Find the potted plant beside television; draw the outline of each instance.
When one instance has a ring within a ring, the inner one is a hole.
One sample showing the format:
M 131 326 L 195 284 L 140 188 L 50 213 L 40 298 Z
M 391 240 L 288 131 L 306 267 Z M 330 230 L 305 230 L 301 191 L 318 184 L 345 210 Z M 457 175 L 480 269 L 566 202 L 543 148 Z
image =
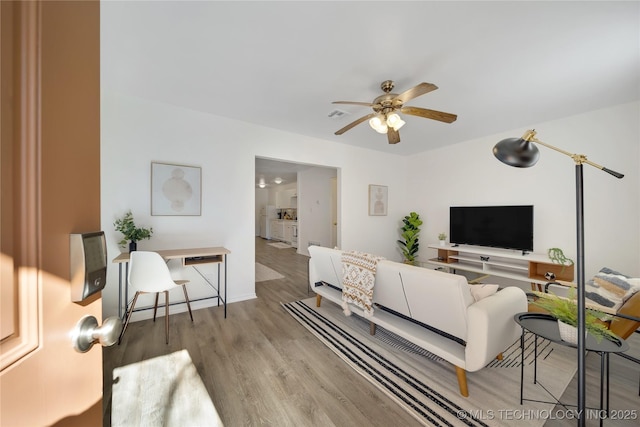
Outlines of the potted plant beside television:
M 438 238 L 438 239 L 440 243 L 440 246 L 445 246 L 446 244 L 446 237 L 447 237 L 446 233 L 443 232 L 439 233 Z
M 129 251 L 131 252 L 137 250 L 137 242 L 144 239 L 150 239 L 153 233 L 153 228 L 148 228 L 137 227 L 135 224 L 132 212 L 128 211 L 122 218 L 118 219 L 114 222 L 115 230 L 123 234 L 123 239 L 118 243 L 123 248 L 129 241 Z
M 418 239 L 420 231 L 420 227 L 423 223 L 419 216 L 416 212 L 412 212 L 403 218 L 403 226 L 401 229 L 401 236 L 404 240 L 397 240 L 403 255 L 405 263 L 414 265 L 416 256 L 419 249 L 419 241 Z

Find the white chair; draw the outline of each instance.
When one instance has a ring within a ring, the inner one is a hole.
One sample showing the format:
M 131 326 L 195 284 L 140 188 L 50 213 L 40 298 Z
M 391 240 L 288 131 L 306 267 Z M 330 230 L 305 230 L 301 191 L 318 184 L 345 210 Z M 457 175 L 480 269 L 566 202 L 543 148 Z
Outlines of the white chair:
M 155 323 L 159 295 L 162 291 L 165 296 L 165 330 L 166 342 L 168 345 L 169 317 L 169 303 L 168 292 L 177 285 L 182 286 L 190 316 L 193 322 L 193 318 L 189 300 L 185 286 L 188 280 L 173 281 L 170 271 L 164 259 L 157 252 L 135 251 L 130 254 L 130 262 L 128 278 L 129 283 L 136 291 L 134 298 L 127 314 L 126 319 L 120 338 L 121 339 L 124 334 L 129 322 L 139 295 L 146 293 L 155 293 L 154 315 L 153 319 Z

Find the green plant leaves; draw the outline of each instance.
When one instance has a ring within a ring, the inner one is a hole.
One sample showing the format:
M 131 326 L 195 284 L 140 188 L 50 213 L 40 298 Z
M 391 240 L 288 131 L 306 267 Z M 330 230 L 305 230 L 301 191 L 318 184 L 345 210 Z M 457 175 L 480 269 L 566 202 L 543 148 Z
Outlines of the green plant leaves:
M 577 305 L 575 299 L 575 291 L 569 293 L 568 298 L 564 298 L 551 293 L 534 292 L 539 298 L 532 304 L 543 309 L 557 319 L 567 324 L 577 327 Z M 595 337 L 598 341 L 603 338 L 616 337 L 608 328 L 607 322 L 612 317 L 605 313 L 588 308 L 585 312 L 585 324 L 587 331 Z
M 405 259 L 410 262 L 415 261 L 415 257 L 419 249 L 419 241 L 418 236 L 420 232 L 420 227 L 423 223 L 416 212 L 412 212 L 403 218 L 402 221 L 404 225 L 401 229 L 401 237 L 405 240 L 397 240 L 400 246 L 401 251 Z
M 153 233 L 153 228 L 146 228 L 136 227 L 132 212 L 128 210 L 125 214 L 123 218 L 118 219 L 114 222 L 115 230 L 123 234 L 124 238 L 119 243 L 120 246 L 124 246 L 129 242 L 136 242 L 145 239 L 150 239 Z

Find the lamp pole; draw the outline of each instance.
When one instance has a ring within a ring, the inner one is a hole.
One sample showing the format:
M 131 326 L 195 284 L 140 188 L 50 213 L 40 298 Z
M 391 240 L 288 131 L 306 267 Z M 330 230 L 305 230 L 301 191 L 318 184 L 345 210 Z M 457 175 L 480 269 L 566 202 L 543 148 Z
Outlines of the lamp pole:
M 536 130 L 529 130 L 520 138 L 509 138 L 501 141 L 492 149 L 496 158 L 505 164 L 516 167 L 531 167 L 537 163 L 539 156 L 539 151 L 532 141 L 566 155 L 572 158 L 576 164 L 576 224 L 577 246 L 577 319 L 578 323 L 577 327 L 578 333 L 577 341 L 578 381 L 577 403 L 578 413 L 578 425 L 582 427 L 586 426 L 585 359 L 586 348 L 585 281 L 585 274 L 584 261 L 585 257 L 584 244 L 584 211 L 583 164 L 585 163 L 602 170 L 620 179 L 624 177 L 624 175 L 590 161 L 584 155 L 571 153 L 543 142 L 535 138 Z
M 577 348 L 578 370 L 578 391 L 577 395 L 578 417 L 578 425 L 581 427 L 585 426 L 586 418 L 585 414 L 586 404 L 585 360 L 586 346 L 585 298 L 584 237 L 584 209 L 583 186 L 583 167 L 582 163 L 576 163 L 576 224 L 577 246 L 577 305 L 578 337 Z

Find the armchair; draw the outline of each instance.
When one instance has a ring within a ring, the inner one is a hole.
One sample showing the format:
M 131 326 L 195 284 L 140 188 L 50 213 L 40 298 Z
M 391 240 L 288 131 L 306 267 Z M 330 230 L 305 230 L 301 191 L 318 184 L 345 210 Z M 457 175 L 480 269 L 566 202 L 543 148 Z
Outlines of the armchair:
M 603 268 L 590 280 L 585 284 L 585 307 L 601 311 L 611 316 L 611 320 L 607 321 L 609 330 L 625 340 L 640 328 L 640 279 L 627 276 L 607 268 Z M 575 283 L 560 281 L 548 282 L 544 287 L 545 294 L 551 292 L 559 296 L 567 296 L 570 288 L 575 287 Z M 615 354 L 640 365 L 640 359 L 623 353 Z M 539 307 L 529 304 L 529 311 L 543 311 Z M 640 383 L 638 392 L 640 396 Z

